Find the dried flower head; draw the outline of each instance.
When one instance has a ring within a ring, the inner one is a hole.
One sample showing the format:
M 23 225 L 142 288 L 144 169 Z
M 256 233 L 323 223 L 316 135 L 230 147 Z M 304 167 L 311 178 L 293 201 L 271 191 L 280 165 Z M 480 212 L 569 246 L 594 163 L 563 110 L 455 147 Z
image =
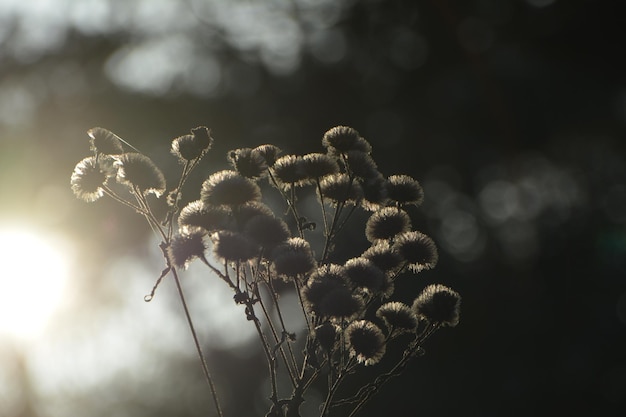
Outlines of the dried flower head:
M 419 206 L 422 202 L 424 197 L 424 193 L 422 188 L 418 181 L 407 175 L 394 175 L 389 177 L 386 185 L 388 198 L 401 206 L 406 205 L 414 205 Z
M 171 153 L 177 157 L 181 162 L 190 161 L 203 156 L 210 148 L 213 142 L 213 139 L 210 135 L 210 130 L 203 126 L 191 129 L 191 134 L 184 135 L 176 138 L 172 141 L 171 148 Z
M 99 199 L 103 194 L 103 187 L 106 183 L 107 179 L 107 175 L 101 168 L 95 157 L 87 157 L 80 161 L 75 167 L 70 180 L 71 188 L 76 197 L 86 202 L 93 202 Z
M 249 260 L 255 257 L 258 253 L 258 246 L 250 239 L 246 236 L 240 233 L 231 231 L 219 231 L 211 235 L 211 239 L 213 242 L 213 252 L 216 257 L 224 261 L 239 261 L 241 262 Z
M 186 268 L 191 261 L 197 257 L 204 258 L 204 254 L 207 247 L 204 241 L 206 231 L 199 229 L 189 231 L 189 233 L 176 235 L 172 240 L 168 249 L 168 255 L 170 260 L 173 265 L 179 268 Z
M 225 208 L 218 206 L 205 206 L 200 200 L 196 200 L 189 203 L 181 210 L 178 219 L 178 224 L 181 229 L 199 227 L 204 229 L 209 232 L 220 230 L 229 229 L 233 228 L 230 212 Z
M 281 152 L 280 148 L 274 145 L 270 144 L 266 144 L 258 146 L 253 150 L 257 153 L 263 158 L 267 166 L 269 167 L 273 166 L 278 156 Z
M 328 130 L 324 135 L 322 139 L 322 145 L 333 153 L 344 153 L 353 150 L 355 150 L 367 153 L 371 152 L 371 147 L 367 141 L 363 138 L 360 135 L 355 129 L 345 126 L 337 126 Z
M 322 317 L 327 317 L 333 320 L 350 320 L 356 318 L 362 311 L 364 307 L 364 302 L 362 298 L 345 287 L 337 287 L 324 294 L 320 301 L 316 305 L 316 314 Z
M 323 178 L 320 185 L 322 196 L 334 204 L 345 202 L 347 204 L 355 204 L 361 200 L 363 193 L 360 184 L 352 179 L 346 174 L 335 174 Z
M 418 321 L 414 311 L 406 304 L 399 302 L 389 302 L 379 307 L 376 313 L 376 316 L 383 320 L 389 332 L 396 334 L 415 331 Z
M 373 293 L 377 292 L 383 285 L 385 278 L 384 272 L 378 268 L 375 264 L 366 258 L 362 257 L 349 259 L 344 265 L 344 271 L 348 279 L 353 286 L 357 288 L 363 288 Z
M 372 365 L 378 363 L 384 355 L 386 348 L 384 341 L 384 336 L 380 328 L 370 321 L 364 320 L 359 320 L 351 323 L 345 330 L 347 347 L 349 348 L 351 357 L 356 357 L 359 362 L 368 365 Z
M 246 222 L 243 230 L 244 234 L 251 238 L 255 243 L 265 249 L 270 250 L 277 245 L 284 242 L 291 236 L 287 225 L 283 220 L 273 216 L 263 215 L 258 215 L 251 218 Z
M 137 191 L 144 195 L 152 193 L 159 197 L 165 192 L 166 186 L 165 177 L 159 168 L 153 163 L 151 159 L 144 155 L 139 153 L 125 153 L 115 157 L 116 161 L 115 164 L 118 169 L 117 175 L 117 179 L 119 183 L 126 185 L 132 189 Z
M 275 273 L 280 277 L 287 278 L 293 278 L 307 274 L 317 266 L 309 242 L 299 237 L 291 238 L 274 248 L 271 254 L 271 257 Z
M 377 242 L 365 251 L 361 256 L 368 259 L 382 271 L 387 272 L 395 271 L 399 267 L 403 260 L 402 256 L 398 252 L 395 246 L 391 245 L 389 241 L 383 240 Z
M 257 184 L 249 179 L 241 176 L 237 172 L 230 170 L 222 170 L 211 175 L 203 182 L 200 196 L 203 203 L 209 206 L 239 206 L 252 201 L 258 201 L 261 197 L 261 193 Z
M 285 155 L 276 160 L 272 167 L 272 171 L 275 179 L 282 188 L 289 188 L 293 186 L 301 186 L 308 183 L 304 168 L 302 157 L 294 155 Z
M 413 302 L 412 308 L 416 315 L 432 324 L 454 327 L 458 324 L 460 313 L 460 302 L 461 298 L 459 294 L 453 290 L 441 284 L 433 284 L 426 287 L 420 295 Z
M 314 328 L 314 334 L 319 344 L 325 351 L 329 352 L 333 350 L 337 342 L 338 338 L 338 326 L 328 321 Z
M 328 156 L 330 155 L 319 153 L 310 153 L 302 157 L 302 168 L 307 178 L 315 180 L 319 179 L 328 175 L 339 173 L 339 166 L 335 158 Z
M 268 166 L 264 157 L 261 153 L 253 149 L 247 148 L 241 148 L 229 152 L 227 159 L 234 169 L 242 176 L 253 179 L 262 177 L 266 172 Z
M 398 235 L 395 240 L 394 246 L 398 252 L 407 263 L 409 269 L 416 273 L 425 270 L 434 268 L 438 260 L 438 254 L 436 246 L 432 239 L 423 233 L 416 231 L 410 231 Z
M 381 175 L 373 158 L 368 153 L 352 150 L 347 152 L 345 160 L 349 171 L 354 176 L 363 179 L 371 179 L 379 177 Z
M 363 198 L 360 205 L 367 211 L 375 211 L 385 207 L 389 200 L 387 195 L 386 180 L 381 174 L 361 181 L 361 185 L 363 192 Z
M 88 130 L 87 133 L 90 138 L 90 148 L 95 154 L 114 155 L 120 154 L 124 152 L 121 138 L 120 138 L 109 130 L 99 127 L 95 127 Z
M 198 147 L 205 151 L 209 150 L 213 143 L 213 139 L 211 136 L 211 130 L 204 126 L 197 126 L 199 127 L 191 128 L 191 132 L 194 137 L 194 140 Z
M 386 207 L 371 215 L 366 224 L 366 228 L 365 233 L 368 241 L 372 242 L 389 239 L 399 234 L 410 230 L 411 222 L 409 215 L 404 210 L 394 207 Z
M 324 298 L 334 290 L 341 288 L 346 288 L 347 280 L 343 267 L 335 264 L 325 264 L 317 268 L 311 275 L 302 291 L 303 298 L 306 309 L 320 316 L 320 305 Z

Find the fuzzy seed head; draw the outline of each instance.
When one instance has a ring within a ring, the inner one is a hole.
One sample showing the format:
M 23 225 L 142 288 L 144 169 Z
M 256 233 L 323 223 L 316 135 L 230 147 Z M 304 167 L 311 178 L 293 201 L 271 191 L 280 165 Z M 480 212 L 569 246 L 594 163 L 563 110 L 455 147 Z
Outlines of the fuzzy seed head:
M 389 199 L 401 206 L 408 205 L 412 205 L 419 206 L 422 202 L 424 197 L 424 193 L 422 188 L 418 181 L 407 175 L 393 175 L 388 178 L 387 185 L 387 192 Z
M 99 199 L 103 194 L 103 187 L 107 180 L 107 176 L 100 166 L 95 157 L 87 157 L 80 161 L 75 167 L 70 179 L 71 188 L 76 197 L 86 202 L 93 202 Z
M 317 266 L 309 242 L 299 237 L 290 238 L 290 239 L 274 248 L 271 255 L 274 271 L 280 277 L 284 279 L 295 278 L 307 274 Z
M 278 156 L 282 151 L 274 145 L 270 144 L 266 144 L 258 146 L 253 150 L 257 153 L 263 158 L 267 166 L 269 167 L 273 166 Z
M 402 262 L 403 258 L 398 252 L 395 246 L 391 245 L 389 241 L 385 240 L 378 241 L 365 251 L 361 256 L 368 259 L 381 270 L 385 272 L 393 272 L 399 267 Z
M 210 236 L 213 243 L 213 251 L 215 256 L 219 259 L 226 261 L 237 261 L 242 262 L 247 261 L 255 257 L 258 252 L 258 248 L 251 239 L 241 233 L 229 231 L 219 231 Z
M 308 182 L 304 169 L 303 161 L 302 157 L 294 155 L 286 155 L 276 160 L 272 168 L 274 177 L 278 183 L 283 188 L 290 188 L 294 186 L 299 186 L 306 185 Z
M 410 270 L 417 273 L 423 270 L 433 269 L 436 265 L 438 260 L 438 252 L 435 244 L 431 238 L 421 232 L 415 231 L 410 231 L 398 235 L 395 240 L 394 245 L 397 251 L 407 263 Z
M 261 191 L 257 184 L 249 179 L 241 176 L 237 172 L 230 170 L 223 170 L 210 175 L 208 179 L 203 182 L 200 196 L 203 203 L 208 206 L 226 206 L 233 207 L 240 206 L 246 203 L 260 200 L 261 196 Z
M 188 233 L 175 236 L 172 240 L 168 249 L 168 255 L 172 264 L 177 267 L 183 269 L 187 267 L 192 260 L 198 257 L 203 257 L 206 249 L 206 245 L 204 241 L 206 231 L 199 229 L 195 229 Z
M 153 163 L 151 159 L 144 155 L 139 153 L 125 153 L 115 157 L 116 160 L 115 165 L 118 169 L 117 174 L 117 181 L 133 189 L 137 189 L 141 194 L 146 195 L 151 193 L 159 197 L 165 192 L 166 186 L 165 177 L 159 168 Z
M 231 229 L 233 227 L 229 210 L 219 206 L 206 206 L 199 200 L 191 202 L 181 209 L 178 219 L 178 224 L 181 229 L 199 227 L 209 232 L 227 229 Z
M 406 304 L 399 302 L 389 302 L 379 307 L 375 315 L 383 321 L 389 332 L 397 334 L 415 331 L 418 323 L 417 317 L 412 309 Z
M 384 336 L 380 328 L 370 321 L 364 320 L 360 320 L 351 323 L 345 330 L 346 338 L 346 344 L 349 349 L 351 357 L 356 357 L 358 362 L 368 365 L 372 365 L 378 363 L 384 355 L 386 348 L 384 341 Z
M 460 304 L 461 298 L 459 294 L 453 290 L 441 284 L 433 284 L 426 287 L 423 291 L 414 301 L 412 307 L 413 312 L 420 318 L 424 319 L 430 323 L 453 327 L 457 325 L 459 321 L 460 311 Z
M 307 178 L 315 180 L 319 179 L 328 175 L 339 173 L 339 166 L 335 158 L 333 158 L 326 154 L 318 153 L 310 153 L 302 157 L 302 168 Z
M 262 154 L 254 149 L 246 148 L 242 148 L 228 152 L 228 160 L 231 165 L 241 176 L 253 179 L 262 177 L 266 172 L 268 166 Z
M 362 199 L 363 192 L 359 183 L 355 180 L 351 180 L 347 174 L 336 174 L 325 177 L 320 183 L 320 186 L 323 198 L 335 205 L 344 202 L 347 204 L 355 204 Z
M 99 127 L 95 127 L 87 131 L 87 133 L 90 138 L 90 145 L 91 149 L 95 154 L 110 155 L 116 155 L 124 152 L 122 141 L 117 135 L 106 129 Z
M 336 126 L 327 131 L 322 138 L 322 144 L 330 153 L 337 154 L 345 153 L 352 150 L 355 150 L 367 153 L 371 152 L 371 147 L 367 141 L 353 128 L 345 126 Z
M 411 226 L 410 216 L 403 210 L 395 207 L 386 207 L 374 213 L 367 221 L 365 233 L 368 241 L 373 242 L 390 239 L 399 234 L 410 230 Z
M 385 279 L 384 272 L 378 268 L 375 264 L 366 258 L 362 257 L 357 258 L 353 258 L 347 261 L 344 266 L 345 273 L 352 286 L 356 288 L 363 288 L 374 294 L 381 289 Z
M 244 234 L 251 238 L 256 244 L 267 250 L 270 250 L 281 243 L 285 242 L 290 237 L 290 233 L 287 225 L 283 220 L 272 216 L 262 215 L 258 215 L 251 218 L 246 222 L 243 230 Z

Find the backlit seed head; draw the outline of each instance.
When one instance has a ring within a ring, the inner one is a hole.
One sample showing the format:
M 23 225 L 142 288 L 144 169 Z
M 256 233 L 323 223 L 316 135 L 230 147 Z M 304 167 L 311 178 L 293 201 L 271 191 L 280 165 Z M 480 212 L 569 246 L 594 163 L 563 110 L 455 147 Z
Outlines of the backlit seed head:
M 383 284 L 385 279 L 384 272 L 377 267 L 373 262 L 363 257 L 353 258 L 347 261 L 344 266 L 344 271 L 349 281 L 354 287 L 366 289 L 372 293 L 379 291 Z
M 395 239 L 394 246 L 398 252 L 407 263 L 410 270 L 416 273 L 425 270 L 434 268 L 438 260 L 438 254 L 436 246 L 432 239 L 423 233 L 416 231 L 410 231 L 398 235 Z
M 219 206 L 205 206 L 200 200 L 196 200 L 189 203 L 181 210 L 178 219 L 179 227 L 182 229 L 198 227 L 202 228 L 209 232 L 233 228 L 232 219 L 229 210 Z
M 351 357 L 355 357 L 361 363 L 368 365 L 372 365 L 378 363 L 384 355 L 386 348 L 384 341 L 384 335 L 380 328 L 370 321 L 364 320 L 360 320 L 351 323 L 345 330 L 346 338 L 346 344 L 349 349 Z
M 274 248 L 271 254 L 272 263 L 275 272 L 279 277 L 286 278 L 293 278 L 307 274 L 317 266 L 309 242 L 299 237 L 291 238 Z
M 287 225 L 283 220 L 272 216 L 262 215 L 258 215 L 251 218 L 246 222 L 243 230 L 244 234 L 251 238 L 256 244 L 267 250 L 270 250 L 279 244 L 284 242 L 291 236 Z
M 211 239 L 213 242 L 213 252 L 216 257 L 224 261 L 239 261 L 241 262 L 249 260 L 255 257 L 258 253 L 258 246 L 250 239 L 241 233 L 229 231 L 220 231 L 211 235 Z
M 312 273 L 302 291 L 303 300 L 305 301 L 305 308 L 317 315 L 321 315 L 320 307 L 324 298 L 334 290 L 347 287 L 347 279 L 343 267 L 335 264 L 327 264 L 319 267 Z
M 204 126 L 199 126 L 192 129 L 191 128 L 191 132 L 194 137 L 194 142 L 195 140 L 196 145 L 204 151 L 208 151 L 212 145 L 213 139 L 211 136 L 211 130 Z
M 267 166 L 269 167 L 273 166 L 278 156 L 282 151 L 274 145 L 270 144 L 266 144 L 258 146 L 253 150 L 257 153 L 263 158 Z
M 122 141 L 117 135 L 106 129 L 99 127 L 95 127 L 88 130 L 87 133 L 90 138 L 90 145 L 91 149 L 95 154 L 112 155 L 120 154 L 124 152 Z
M 394 207 L 386 207 L 371 215 L 366 224 L 366 228 L 365 232 L 367 239 L 371 242 L 375 242 L 378 240 L 387 240 L 399 234 L 410 230 L 411 224 L 410 217 L 404 210 Z
M 412 308 L 417 317 L 424 319 L 430 323 L 453 327 L 459 323 L 461 297 L 458 293 L 447 287 L 440 284 L 433 284 L 426 287 L 420 295 L 413 302 Z
M 305 173 L 302 157 L 294 155 L 286 155 L 276 160 L 272 168 L 274 177 L 280 186 L 284 188 L 289 188 L 293 186 L 300 186 L 308 184 L 308 179 Z
M 332 351 L 336 345 L 338 338 L 338 334 L 339 330 L 336 325 L 330 322 L 326 322 L 314 328 L 314 333 L 317 340 L 321 348 L 328 352 Z
M 176 138 L 172 141 L 171 148 L 171 153 L 177 157 L 182 162 L 194 160 L 204 155 L 210 148 L 213 142 L 213 139 L 210 135 L 210 130 L 203 126 L 191 129 L 191 134 L 184 135 Z
M 369 154 L 364 152 L 351 150 L 346 153 L 346 162 L 348 170 L 356 177 L 363 179 L 371 179 L 376 178 L 381 175 L 375 162 Z
M 230 207 L 240 206 L 246 203 L 260 200 L 261 196 L 261 192 L 257 184 L 249 179 L 241 176 L 237 172 L 229 170 L 224 170 L 212 174 L 208 179 L 203 182 L 200 195 L 202 201 L 205 205 L 212 206 L 232 206 Z
M 339 166 L 337 163 L 336 159 L 326 154 L 318 153 L 313 153 L 302 156 L 302 168 L 307 178 L 315 180 L 329 175 L 339 173 Z
M 103 187 L 107 181 L 107 175 L 101 168 L 95 157 L 87 157 L 80 161 L 75 167 L 70 180 L 71 188 L 76 197 L 86 202 L 93 202 L 99 199 L 103 194 Z
M 350 127 L 344 126 L 336 126 L 327 131 L 322 138 L 322 144 L 330 153 L 337 154 L 345 153 L 352 150 L 355 150 L 367 153 L 371 152 L 371 147 L 367 141 L 361 137 L 358 131 Z
M 335 174 L 326 177 L 320 182 L 320 186 L 323 198 L 333 204 L 336 204 L 344 202 L 347 204 L 355 204 L 362 199 L 363 192 L 361 186 L 357 181 L 351 180 L 347 174 Z
M 162 195 L 166 188 L 165 177 L 159 168 L 153 163 L 151 159 L 144 155 L 139 153 L 125 153 L 115 157 L 116 160 L 115 165 L 118 169 L 117 174 L 117 181 L 122 184 L 126 185 L 132 189 L 136 189 L 142 194 L 154 194 L 158 197 Z
M 376 316 L 383 320 L 389 332 L 392 332 L 396 334 L 415 331 L 418 321 L 416 314 L 408 305 L 400 302 L 389 302 L 379 307 L 376 313 Z
M 333 320 L 350 320 L 356 318 L 362 311 L 364 307 L 364 302 L 362 298 L 354 293 L 349 289 L 345 287 L 338 287 L 331 290 L 323 296 L 317 305 L 316 314 L 322 317 L 327 317 Z
M 173 238 L 168 249 L 168 256 L 173 265 L 179 268 L 186 268 L 189 263 L 194 259 L 198 257 L 203 258 L 207 247 L 204 241 L 206 231 L 199 229 L 195 229 L 187 233 L 178 235 Z
M 254 149 L 246 148 L 241 148 L 229 152 L 227 159 L 234 169 L 242 176 L 253 179 L 262 177 L 266 172 L 268 166 L 262 154 Z
M 387 180 L 381 175 L 378 175 L 371 178 L 364 179 L 361 183 L 361 185 L 363 192 L 363 198 L 360 205 L 367 211 L 376 211 L 386 206 L 389 200 L 388 198 L 386 184 Z
M 402 206 L 405 205 L 414 205 L 419 206 L 422 202 L 424 197 L 424 193 L 422 188 L 418 181 L 407 175 L 394 175 L 389 177 L 386 186 L 389 199 Z
M 402 256 L 397 251 L 396 247 L 392 246 L 389 241 L 383 240 L 377 242 L 365 251 L 361 256 L 368 259 L 381 270 L 385 272 L 390 272 L 394 271 L 399 267 L 403 260 Z

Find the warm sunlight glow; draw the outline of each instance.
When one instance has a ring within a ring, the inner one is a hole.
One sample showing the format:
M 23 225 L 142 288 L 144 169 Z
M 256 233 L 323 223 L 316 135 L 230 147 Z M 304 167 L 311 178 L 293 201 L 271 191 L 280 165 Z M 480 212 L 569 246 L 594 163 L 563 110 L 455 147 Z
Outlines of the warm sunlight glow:
M 9 335 L 20 338 L 26 338 L 33 337 L 42 330 L 51 314 L 60 303 L 68 271 L 67 258 L 58 245 L 53 239 L 24 229 L 12 229 L 0 228 L 0 260 L 2 267 L 0 274 L 0 335 Z

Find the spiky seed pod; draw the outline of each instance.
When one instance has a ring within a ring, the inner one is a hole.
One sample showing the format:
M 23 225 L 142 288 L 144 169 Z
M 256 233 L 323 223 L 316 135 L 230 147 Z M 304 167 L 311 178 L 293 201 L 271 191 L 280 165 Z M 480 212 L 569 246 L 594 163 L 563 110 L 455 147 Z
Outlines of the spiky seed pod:
M 349 349 L 351 357 L 356 357 L 359 363 L 364 363 L 366 366 L 378 363 L 384 355 L 386 348 L 384 341 L 384 335 L 379 327 L 370 321 L 364 320 L 360 320 L 351 323 L 345 330 L 346 338 L 346 344 Z
M 263 155 L 259 152 L 249 148 L 241 148 L 229 152 L 227 159 L 234 169 L 242 176 L 253 179 L 259 178 L 266 174 L 266 171 L 268 166 Z
M 453 327 L 457 325 L 459 321 L 460 311 L 460 304 L 461 298 L 459 294 L 450 288 L 440 284 L 431 284 L 425 288 L 419 296 L 413 301 L 412 309 L 416 315 L 432 324 L 436 324 Z
M 118 169 L 117 174 L 117 181 L 133 189 L 136 188 L 141 194 L 146 195 L 152 193 L 158 197 L 162 195 L 166 188 L 165 177 L 159 168 L 153 163 L 151 159 L 144 155 L 139 153 L 125 153 L 115 157 L 115 165 Z
M 278 156 L 282 151 L 274 145 L 270 144 L 266 144 L 258 146 L 253 150 L 256 152 L 263 158 L 267 166 L 269 167 L 273 166 Z
M 367 153 L 371 152 L 371 147 L 367 141 L 363 138 L 360 135 L 355 129 L 345 126 L 337 126 L 328 130 L 324 135 L 322 139 L 322 144 L 330 153 L 345 153 L 352 150 L 355 150 Z
M 327 352 L 331 352 L 334 348 L 337 342 L 338 338 L 338 329 L 336 325 L 330 322 L 326 322 L 314 328 L 314 334 L 321 348 Z
M 361 181 L 361 185 L 363 192 L 363 198 L 360 205 L 367 211 L 376 211 L 386 206 L 386 205 L 389 200 L 387 195 L 386 180 L 382 175 L 378 175 Z
M 101 168 L 95 157 L 87 157 L 80 161 L 75 167 L 70 179 L 71 188 L 76 197 L 86 202 L 93 202 L 99 199 L 103 194 L 103 187 L 107 181 L 107 175 Z
M 408 305 L 400 302 L 389 302 L 379 307 L 375 315 L 383 321 L 389 332 L 396 334 L 411 332 L 415 331 L 418 321 L 416 314 Z
M 411 221 L 409 216 L 404 210 L 394 207 L 386 207 L 371 215 L 366 224 L 365 234 L 368 241 L 375 242 L 378 240 L 387 240 L 399 234 L 410 230 L 411 226 Z
M 386 186 L 389 199 L 401 206 L 408 205 L 413 205 L 418 206 L 423 202 L 424 194 L 423 190 L 418 181 L 407 175 L 394 175 L 389 177 Z
M 349 259 L 344 265 L 344 270 L 347 277 L 353 286 L 353 287 L 366 289 L 372 293 L 377 292 L 383 285 L 385 278 L 384 272 L 377 267 L 374 263 L 367 259 L 362 257 Z
M 198 257 L 202 259 L 207 248 L 204 239 L 206 232 L 201 229 L 194 229 L 188 233 L 176 235 L 172 240 L 168 249 L 168 255 L 170 260 L 173 265 L 179 268 L 186 268 L 189 263 L 194 259 Z
M 200 199 L 205 205 L 212 206 L 228 206 L 233 207 L 240 206 L 246 203 L 260 200 L 261 196 L 261 191 L 257 184 L 249 179 L 241 176 L 237 172 L 230 170 L 223 170 L 213 174 L 203 182 L 200 195 Z
M 312 273 L 302 291 L 302 295 L 305 303 L 305 308 L 309 311 L 319 315 L 321 314 L 320 307 L 322 300 L 332 291 L 338 288 L 346 288 L 347 280 L 343 267 L 335 264 L 327 264 L 319 267 Z
M 406 262 L 410 270 L 416 273 L 425 270 L 434 268 L 438 260 L 438 252 L 435 244 L 431 238 L 421 232 L 415 231 L 409 231 L 396 236 L 394 246 L 398 252 Z
M 328 175 L 339 173 L 339 166 L 335 158 L 333 158 L 326 154 L 318 153 L 310 153 L 302 157 L 302 168 L 307 178 L 315 180 L 319 179 Z
M 371 179 L 378 177 L 381 175 L 375 162 L 369 154 L 364 152 L 351 150 L 346 153 L 346 162 L 348 169 L 354 176 L 364 180 Z
M 88 130 L 87 133 L 90 138 L 90 148 L 95 154 L 112 155 L 120 154 L 124 152 L 122 141 L 117 135 L 106 129 L 99 127 L 95 127 Z
M 399 267 L 403 260 L 402 256 L 398 252 L 396 248 L 389 243 L 389 241 L 384 240 L 382 241 L 378 241 L 365 251 L 361 256 L 368 259 L 381 270 L 385 272 L 390 272 L 394 271 Z
M 194 142 L 195 140 L 196 145 L 204 151 L 208 151 L 212 145 L 213 141 L 211 134 L 211 130 L 204 126 L 197 126 L 199 127 L 192 128 L 191 132 L 194 137 Z
M 272 216 L 262 215 L 256 215 L 246 222 L 243 230 L 244 234 L 251 238 L 256 244 L 267 250 L 270 250 L 279 244 L 284 242 L 290 237 L 290 233 L 287 224 L 281 219 Z
M 324 295 L 321 300 L 317 305 L 317 314 L 322 317 L 327 317 L 333 320 L 351 320 L 357 317 L 361 313 L 364 308 L 364 301 L 360 296 L 353 294 L 351 290 L 345 287 L 339 287 L 333 289 Z
M 322 192 L 322 196 L 333 204 L 336 204 L 344 202 L 347 204 L 355 204 L 362 199 L 363 192 L 361 186 L 357 181 L 351 180 L 347 174 L 336 174 L 324 177 L 320 183 L 320 187 Z
M 284 279 L 293 278 L 307 274 L 317 266 L 309 242 L 299 237 L 291 238 L 274 248 L 271 254 L 272 263 L 275 273 L 280 277 Z
M 280 186 L 284 188 L 289 188 L 293 186 L 299 186 L 306 185 L 308 182 L 307 177 L 304 171 L 303 161 L 302 157 L 294 155 L 285 155 L 276 160 L 272 168 L 272 170 L 274 177 Z
M 213 242 L 213 252 L 216 257 L 224 261 L 239 261 L 241 262 L 249 260 L 255 257 L 258 253 L 258 246 L 250 239 L 246 236 L 240 233 L 229 231 L 220 231 L 211 235 L 211 239 Z
M 205 206 L 200 200 L 196 200 L 189 203 L 181 210 L 178 219 L 179 228 L 183 229 L 197 227 L 202 228 L 209 232 L 233 228 L 232 220 L 229 211 L 223 207 Z

